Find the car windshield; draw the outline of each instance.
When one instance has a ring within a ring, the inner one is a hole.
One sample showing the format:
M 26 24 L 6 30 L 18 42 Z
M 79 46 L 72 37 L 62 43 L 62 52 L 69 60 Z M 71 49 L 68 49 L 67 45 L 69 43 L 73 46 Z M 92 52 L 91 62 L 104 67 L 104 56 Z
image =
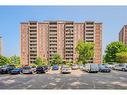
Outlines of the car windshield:
M 54 65 L 54 67 L 58 67 L 58 65 Z
M 71 66 L 78 66 L 75 64 L 73 65 Z
M 15 68 L 14 70 L 19 70 L 19 68 Z
M 69 69 L 69 67 L 65 67 L 62 69 Z
M 27 67 L 23 67 L 23 69 L 31 69 L 31 67 L 29 66 L 25 66 Z

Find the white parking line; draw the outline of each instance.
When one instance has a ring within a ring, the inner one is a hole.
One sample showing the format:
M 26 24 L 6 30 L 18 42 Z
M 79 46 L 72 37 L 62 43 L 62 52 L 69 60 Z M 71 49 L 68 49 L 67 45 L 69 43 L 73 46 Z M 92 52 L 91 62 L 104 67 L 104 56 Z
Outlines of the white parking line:
M 95 83 L 95 82 L 96 81 L 92 80 L 94 90 L 96 88 Z

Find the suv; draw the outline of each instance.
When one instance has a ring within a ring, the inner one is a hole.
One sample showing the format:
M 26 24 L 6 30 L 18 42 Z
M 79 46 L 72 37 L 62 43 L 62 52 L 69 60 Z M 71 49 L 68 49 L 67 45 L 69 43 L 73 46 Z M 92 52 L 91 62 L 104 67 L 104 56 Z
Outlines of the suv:
M 116 70 L 127 71 L 127 64 L 117 64 L 119 65 L 115 65 L 114 68 Z
M 11 71 L 12 70 L 16 67 L 13 65 L 3 65 L 5 66 L 1 67 L 0 72 L 2 74 L 9 74 Z
M 109 67 L 104 64 L 98 64 L 99 70 L 101 72 L 110 72 L 111 71 Z

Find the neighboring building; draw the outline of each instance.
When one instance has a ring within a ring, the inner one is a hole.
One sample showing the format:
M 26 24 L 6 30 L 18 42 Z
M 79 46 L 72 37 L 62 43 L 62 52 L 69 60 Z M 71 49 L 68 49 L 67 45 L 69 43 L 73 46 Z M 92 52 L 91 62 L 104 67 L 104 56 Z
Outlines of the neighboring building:
M 2 55 L 2 37 L 0 35 L 0 55 Z
M 127 25 L 124 25 L 119 33 L 119 41 L 120 41 L 127 45 Z
M 49 21 L 41 22 L 31 21 L 29 22 L 24 22 L 20 24 L 20 32 L 21 54 L 21 63 L 25 65 L 26 64 L 34 63 L 37 56 L 50 60 L 52 56 L 56 53 L 57 53 L 65 60 L 71 60 L 74 62 L 76 61 L 78 56 L 75 49 L 77 44 L 80 40 L 82 40 L 86 42 L 94 42 L 95 44 L 95 51 L 94 58 L 90 58 L 92 59 L 88 61 L 92 63 L 98 63 L 98 64 L 102 62 L 102 23 L 97 23 L 89 21 L 87 22 L 83 22 L 79 23 L 71 21 Z

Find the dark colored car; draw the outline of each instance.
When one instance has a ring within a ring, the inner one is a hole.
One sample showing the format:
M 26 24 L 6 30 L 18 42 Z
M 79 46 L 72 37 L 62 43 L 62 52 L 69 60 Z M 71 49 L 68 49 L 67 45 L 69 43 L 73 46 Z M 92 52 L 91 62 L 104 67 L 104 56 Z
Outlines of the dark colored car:
M 11 70 L 10 74 L 19 74 L 23 71 L 22 70 L 21 68 L 14 68 L 16 69 Z
M 0 67 L 0 74 L 2 74 L 2 67 Z
M 110 68 L 103 64 L 98 64 L 99 70 L 101 72 L 110 72 L 112 70 Z
M 11 69 L 12 70 L 16 67 L 13 65 L 3 65 L 5 66 L 1 67 L 0 72 L 2 74 L 7 74 L 11 73 Z
M 36 72 L 37 74 L 46 73 L 46 70 L 44 66 L 39 66 L 36 68 Z
M 50 69 L 49 68 L 46 64 L 46 66 L 43 66 L 46 72 Z
M 54 65 L 52 68 L 52 70 L 59 70 L 59 66 L 58 65 Z

